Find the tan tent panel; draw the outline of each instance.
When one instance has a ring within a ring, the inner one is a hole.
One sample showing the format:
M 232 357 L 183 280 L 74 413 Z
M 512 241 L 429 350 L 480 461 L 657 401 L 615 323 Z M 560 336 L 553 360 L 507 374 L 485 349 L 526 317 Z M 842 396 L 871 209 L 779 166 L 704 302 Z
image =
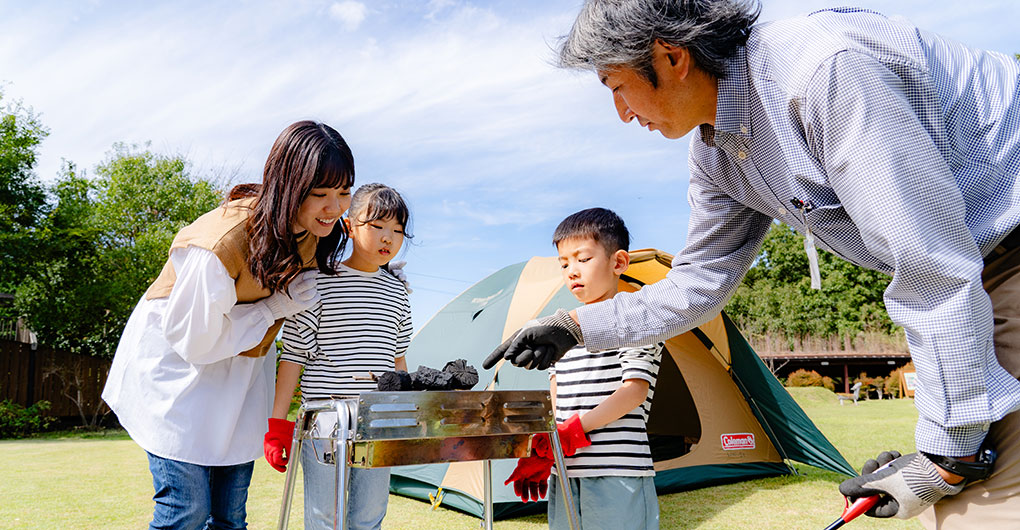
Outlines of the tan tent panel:
M 701 326 L 668 340 L 661 363 L 648 425 L 649 439 L 660 493 L 790 472 L 783 456 L 850 475 L 854 471 L 820 433 L 779 384 L 728 319 L 720 314 Z M 508 266 L 474 285 L 436 314 L 414 338 L 407 354 L 408 362 L 440 367 L 448 360 L 461 357 L 479 367 L 484 357 L 529 320 L 552 313 L 558 308 L 574 309 L 579 304 L 564 286 L 558 261 L 555 257 L 535 257 L 524 263 Z M 483 491 L 481 462 L 468 462 L 393 468 L 390 491 L 424 499 L 443 487 L 443 504 L 480 516 Z M 620 291 L 635 291 L 644 285 L 664 280 L 673 256 L 653 249 L 631 251 L 631 265 L 621 280 Z M 525 370 L 503 362 L 479 375 L 490 389 L 548 389 L 547 373 Z M 535 504 L 523 505 L 502 482 L 517 462 L 510 460 L 493 461 L 495 516 L 506 517 L 536 510 Z
M 649 421 L 648 430 L 651 435 L 685 436 L 700 424 L 700 435 L 690 441 L 694 444 L 689 453 L 679 457 L 655 463 L 656 471 L 691 466 L 724 463 L 766 462 L 782 463 L 781 456 L 771 442 L 727 372 L 701 342 L 689 333 L 670 340 L 665 344 L 672 363 L 664 361 L 656 387 L 655 402 Z M 742 440 L 754 440 L 753 448 L 723 449 L 723 437 L 729 435 Z M 685 410 L 678 407 L 678 403 L 692 403 Z
M 535 257 L 530 260 L 522 271 L 511 301 L 501 340 L 504 340 L 520 328 L 528 321 L 534 319 L 550 300 L 563 286 L 563 281 L 559 273 L 559 265 L 556 257 Z

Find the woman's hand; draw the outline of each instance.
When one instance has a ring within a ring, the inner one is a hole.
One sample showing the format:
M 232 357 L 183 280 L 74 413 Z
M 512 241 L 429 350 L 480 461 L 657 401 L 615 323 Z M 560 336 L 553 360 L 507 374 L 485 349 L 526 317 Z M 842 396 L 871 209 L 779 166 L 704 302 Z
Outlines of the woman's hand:
M 314 306 L 320 299 L 316 286 L 316 278 L 318 271 L 310 270 L 301 273 L 288 285 L 286 293 L 282 292 L 277 292 L 262 300 L 262 301 L 272 314 L 273 318 L 277 320 L 299 313 Z

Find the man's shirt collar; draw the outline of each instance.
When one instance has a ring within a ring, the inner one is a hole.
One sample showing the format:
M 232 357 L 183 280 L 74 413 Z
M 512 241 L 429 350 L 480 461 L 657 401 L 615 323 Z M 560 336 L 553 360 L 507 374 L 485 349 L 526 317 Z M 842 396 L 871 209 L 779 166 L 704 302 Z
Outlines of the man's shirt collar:
M 715 133 L 720 132 L 750 138 L 752 134 L 748 101 L 749 95 L 746 54 L 746 47 L 739 47 L 734 55 L 727 64 L 724 77 L 717 80 L 717 93 L 715 127 L 705 124 L 700 127 L 702 141 L 709 146 L 715 146 Z

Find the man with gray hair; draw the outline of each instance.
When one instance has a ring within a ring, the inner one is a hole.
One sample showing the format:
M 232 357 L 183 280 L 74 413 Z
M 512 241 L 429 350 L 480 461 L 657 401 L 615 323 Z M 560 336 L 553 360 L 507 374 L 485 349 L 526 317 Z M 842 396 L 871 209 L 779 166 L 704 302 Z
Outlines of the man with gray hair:
M 805 234 L 813 287 L 820 285 L 815 244 L 848 261 L 892 276 L 884 297 L 891 319 L 904 328 L 917 372 L 917 453 L 886 452 L 865 464 L 862 476 L 841 483 L 840 491 L 851 498 L 882 494 L 868 516 L 909 518 L 921 514 L 925 525 L 938 528 L 1016 527 L 1020 515 L 1020 319 L 1020 187 L 1020 65 L 1012 57 L 969 48 L 906 23 L 858 8 L 825 10 L 792 19 L 755 25 L 760 8 L 756 0 L 588 0 L 560 48 L 560 66 L 592 70 L 611 91 L 619 118 L 678 139 L 697 127 L 690 144 L 690 224 L 685 248 L 676 257 L 666 279 L 636 292 L 539 319 L 538 325 L 521 330 L 485 359 L 486 368 L 504 358 L 519 366 L 545 369 L 578 342 L 594 352 L 663 341 L 705 322 L 720 311 L 754 261 L 775 218 Z

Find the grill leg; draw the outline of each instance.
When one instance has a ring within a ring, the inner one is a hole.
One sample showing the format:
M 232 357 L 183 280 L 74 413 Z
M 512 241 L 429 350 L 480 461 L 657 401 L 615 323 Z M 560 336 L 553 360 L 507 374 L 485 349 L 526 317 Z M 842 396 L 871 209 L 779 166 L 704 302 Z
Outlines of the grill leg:
M 291 447 L 291 451 L 288 457 L 289 465 L 286 472 L 283 496 L 278 524 L 278 530 L 287 530 L 289 521 L 295 482 L 298 471 L 302 442 L 308 430 L 308 420 L 310 416 L 303 405 L 298 410 Z
M 574 504 L 571 491 L 567 481 L 567 477 L 566 468 L 558 431 L 554 428 L 550 433 L 551 443 L 554 453 L 555 461 L 560 487 L 563 492 L 564 505 L 566 509 L 569 526 L 571 530 L 580 530 L 580 527 L 575 517 Z
M 483 460 L 483 489 L 484 493 L 483 506 L 484 511 L 483 516 L 483 528 L 486 530 L 493 530 L 493 524 L 492 473 L 491 460 Z
M 334 530 L 347 530 L 346 512 L 350 474 L 349 469 L 349 441 L 356 414 L 348 400 L 335 402 L 338 423 L 335 455 L 334 462 L 336 474 L 335 483 L 335 495 L 336 517 L 334 523 Z

